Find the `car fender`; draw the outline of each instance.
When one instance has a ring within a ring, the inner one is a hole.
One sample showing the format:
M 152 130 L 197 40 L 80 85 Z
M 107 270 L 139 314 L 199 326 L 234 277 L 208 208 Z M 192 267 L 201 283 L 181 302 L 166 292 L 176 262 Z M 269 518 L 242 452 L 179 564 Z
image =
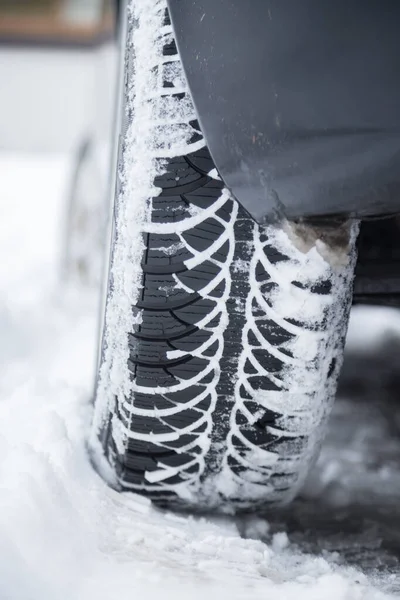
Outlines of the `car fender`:
M 204 135 L 221 176 L 232 192 L 257 221 L 269 220 L 278 214 L 291 218 L 332 215 L 352 215 L 360 217 L 399 211 L 400 193 L 400 41 L 398 31 L 400 4 L 394 0 L 338 0 L 331 2 L 311 0 L 167 0 L 179 50 Z

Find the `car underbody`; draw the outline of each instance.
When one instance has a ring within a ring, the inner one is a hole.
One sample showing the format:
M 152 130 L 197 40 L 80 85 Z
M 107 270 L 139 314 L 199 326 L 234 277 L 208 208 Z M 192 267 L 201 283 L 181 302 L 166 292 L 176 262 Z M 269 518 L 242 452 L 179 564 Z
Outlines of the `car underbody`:
M 353 304 L 366 304 L 400 307 L 400 216 L 394 216 L 390 218 L 362 221 L 358 242 L 358 259 L 355 278 Z

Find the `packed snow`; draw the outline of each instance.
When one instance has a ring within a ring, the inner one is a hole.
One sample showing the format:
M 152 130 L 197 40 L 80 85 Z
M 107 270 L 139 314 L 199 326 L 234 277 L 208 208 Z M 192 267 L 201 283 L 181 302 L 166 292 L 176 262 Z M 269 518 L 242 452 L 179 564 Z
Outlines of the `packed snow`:
M 392 335 L 386 357 L 399 356 L 396 334 L 400 333 L 400 319 L 392 310 L 376 313 L 360 309 L 352 318 L 350 354 L 342 388 L 355 399 L 338 398 L 326 446 L 302 496 L 293 507 L 278 514 L 240 519 L 209 519 L 163 513 L 132 494 L 120 495 L 108 488 L 91 467 L 85 447 L 90 424 L 95 361 L 98 294 L 84 289 L 72 289 L 59 280 L 62 230 L 71 164 L 65 157 L 13 156 L 0 156 L 0 328 L 0 600 L 99 600 L 113 598 L 168 599 L 227 598 L 231 599 L 328 600 L 377 600 L 395 598 L 400 594 L 400 523 L 398 501 L 400 494 L 400 445 L 392 401 L 400 382 L 393 364 L 385 360 L 384 381 L 368 374 L 376 364 L 373 347 L 377 336 L 384 353 L 386 344 L 381 325 Z M 362 332 L 368 322 L 367 351 Z M 361 376 L 354 379 L 352 365 Z

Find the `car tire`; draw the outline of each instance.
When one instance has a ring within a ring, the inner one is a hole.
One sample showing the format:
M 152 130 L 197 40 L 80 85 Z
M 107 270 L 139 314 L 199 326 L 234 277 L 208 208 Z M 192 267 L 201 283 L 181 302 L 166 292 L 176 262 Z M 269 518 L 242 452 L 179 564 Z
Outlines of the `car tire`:
M 287 503 L 297 494 L 318 452 L 337 386 L 352 295 L 357 225 L 346 221 L 321 225 L 288 222 L 283 217 L 270 224 L 258 225 L 224 186 L 205 143 L 179 58 L 165 0 L 142 0 L 130 12 L 126 53 L 125 102 L 119 161 L 119 179 L 104 332 L 90 444 L 93 461 L 116 488 L 145 495 L 161 507 L 205 511 L 238 512 Z

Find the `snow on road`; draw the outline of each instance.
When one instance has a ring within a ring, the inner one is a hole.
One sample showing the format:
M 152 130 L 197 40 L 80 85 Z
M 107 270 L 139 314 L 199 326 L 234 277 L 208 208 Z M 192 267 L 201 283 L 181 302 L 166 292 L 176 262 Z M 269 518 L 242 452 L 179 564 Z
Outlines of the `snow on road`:
M 97 301 L 95 295 L 61 286 L 57 275 L 65 194 L 70 169 L 67 161 L 61 157 L 1 156 L 0 161 L 0 423 L 0 600 L 33 600 L 186 599 L 209 598 L 303 600 L 376 600 L 399 597 L 398 563 L 394 549 L 399 537 L 389 525 L 391 516 L 397 510 L 396 494 L 400 489 L 400 474 L 394 460 L 400 453 L 395 437 L 384 455 L 389 464 L 364 459 L 371 445 L 374 457 L 382 457 L 381 433 L 387 427 L 373 405 L 363 406 L 359 422 L 363 433 L 357 434 L 354 410 L 348 402 L 339 402 L 334 420 L 341 435 L 331 432 L 319 465 L 312 475 L 305 496 L 291 510 L 266 520 L 260 517 L 245 520 L 192 518 L 162 513 L 134 495 L 119 495 L 108 488 L 91 468 L 84 447 L 91 415 L 90 400 L 93 382 Z M 376 519 L 370 492 L 378 482 L 389 498 L 386 504 L 376 491 L 385 519 Z M 382 539 L 392 541 L 382 554 Z

